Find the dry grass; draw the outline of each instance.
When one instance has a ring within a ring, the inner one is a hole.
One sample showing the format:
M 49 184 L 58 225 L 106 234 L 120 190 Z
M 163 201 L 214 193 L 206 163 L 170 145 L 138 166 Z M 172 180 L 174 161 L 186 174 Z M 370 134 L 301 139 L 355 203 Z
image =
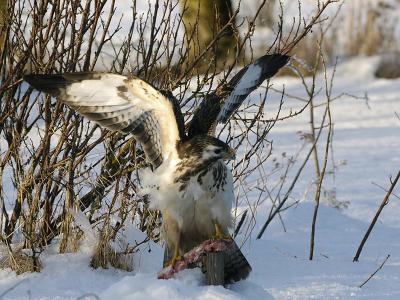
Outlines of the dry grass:
M 346 38 L 344 47 L 346 56 L 353 56 L 362 55 L 369 56 L 388 52 L 392 52 L 398 49 L 398 42 L 394 34 L 395 28 L 397 24 L 390 21 L 387 17 L 387 10 L 388 8 L 380 6 L 374 7 L 372 5 L 368 5 L 364 10 L 360 10 L 353 6 L 349 15 L 346 21 L 346 27 L 343 31 Z
M 99 236 L 97 240 L 97 245 L 91 259 L 90 265 L 94 268 L 107 268 L 110 266 L 120 269 L 128 271 L 133 271 L 133 265 L 132 256 L 130 252 L 117 252 L 112 245 L 113 244 L 115 245 L 117 238 L 119 227 L 118 223 L 115 227 L 111 225 L 110 216 L 111 215 L 107 215 L 101 228 Z
M 362 9 L 358 6 L 352 4 L 348 10 L 346 15 L 341 14 L 335 22 L 331 25 L 322 23 L 320 30 L 326 30 L 325 37 L 322 43 L 320 42 L 319 33 L 315 31 L 306 36 L 293 50 L 291 54 L 296 56 L 297 60 L 292 60 L 292 64 L 305 75 L 310 75 L 316 59 L 319 45 L 321 46 L 325 57 L 331 64 L 335 61 L 337 56 L 346 57 L 379 55 L 389 53 L 398 53 L 400 42 L 395 34 L 397 23 L 394 19 L 389 17 L 388 12 L 393 7 L 382 4 L 374 5 L 370 3 Z M 287 68 L 283 68 L 281 75 L 293 75 L 293 73 Z
M 41 262 L 37 254 L 32 255 L 26 253 L 21 247 L 10 251 L 7 249 L 1 249 L 0 262 L 0 269 L 4 269 L 9 268 L 14 271 L 17 275 L 22 274 L 28 272 L 40 272 L 42 268 Z
M 131 254 L 120 253 L 116 251 L 109 245 L 107 241 L 100 239 L 95 252 L 91 260 L 90 265 L 94 268 L 109 268 L 109 266 L 127 271 L 133 271 L 133 259 Z

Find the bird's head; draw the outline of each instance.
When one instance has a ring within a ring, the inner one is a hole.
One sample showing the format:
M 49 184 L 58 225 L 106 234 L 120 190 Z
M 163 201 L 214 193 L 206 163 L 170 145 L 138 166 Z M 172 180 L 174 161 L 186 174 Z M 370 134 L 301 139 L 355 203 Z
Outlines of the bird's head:
M 216 160 L 221 159 L 226 160 L 235 159 L 235 150 L 230 147 L 229 145 L 214 137 L 210 136 L 203 136 L 199 135 L 185 142 L 180 146 L 178 151 L 180 158 L 191 158 L 195 157 L 203 161 L 208 160 Z

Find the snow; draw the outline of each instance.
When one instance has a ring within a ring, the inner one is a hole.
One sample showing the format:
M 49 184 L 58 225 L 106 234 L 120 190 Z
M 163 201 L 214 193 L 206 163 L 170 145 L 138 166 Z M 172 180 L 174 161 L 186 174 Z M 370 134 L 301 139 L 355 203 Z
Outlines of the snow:
M 157 272 L 161 269 L 163 253 L 161 246 L 150 242 L 143 244 L 133 256 L 133 272 L 128 272 L 115 269 L 92 269 L 89 265 L 95 238 L 82 214 L 76 214 L 75 218 L 87 235 L 78 253 L 57 254 L 56 243 L 40 256 L 44 268 L 40 273 L 17 275 L 10 270 L 0 270 L 0 299 L 350 299 L 400 299 L 400 200 L 393 195 L 384 209 L 362 252 L 359 262 L 353 264 L 352 259 L 366 230 L 386 192 L 378 186 L 388 189 L 392 177 L 400 170 L 400 120 L 394 112 L 400 113 L 400 79 L 394 80 L 376 79 L 373 75 L 379 58 L 359 57 L 339 64 L 336 72 L 333 95 L 345 94 L 331 105 L 334 123 L 333 151 L 335 163 L 335 176 L 328 174 L 324 187 L 328 196 L 323 196 L 317 220 L 315 257 L 313 261 L 308 260 L 310 232 L 313 209 L 313 184 L 315 177 L 312 162 L 308 164 L 290 198 L 290 203 L 299 202 L 281 214 L 283 224 L 276 218 L 269 226 L 260 240 L 255 238 L 270 211 L 270 204 L 268 200 L 262 202 L 255 213 L 255 226 L 249 237 L 244 231 L 236 240 L 244 243 L 242 249 L 254 269 L 248 279 L 225 288 L 221 286 L 205 286 L 203 276 L 199 270 L 185 270 L 170 280 L 157 280 Z M 298 132 L 308 133 L 309 129 L 309 116 L 307 110 L 297 117 L 277 123 L 267 138 L 274 141 L 272 156 L 280 160 L 283 152 L 288 157 L 295 156 L 302 145 Z M 281 90 L 284 84 L 286 95 L 305 97 L 305 92 L 298 78 L 281 77 L 270 80 L 274 88 Z M 253 205 L 257 200 L 254 185 L 261 176 L 255 171 L 239 191 L 239 197 L 244 197 L 244 191 Z M 268 117 L 274 117 L 281 95 L 270 89 L 264 114 Z M 116 10 L 116 15 L 125 14 L 121 24 L 124 30 L 128 30 L 131 11 L 126 2 Z M 282 114 L 298 110 L 302 103 L 286 96 Z M 124 235 L 128 240 L 141 242 L 145 235 L 133 228 L 126 228 Z M 339 203 L 348 203 L 348 208 L 335 209 L 328 200 L 329 192 L 333 193 Z M 359 287 L 380 265 L 389 254 L 391 255 L 381 270 L 363 287 Z M 262 28 L 255 35 L 264 47 L 269 29 Z M 297 2 L 285 1 L 290 15 L 297 15 Z M 306 0 L 303 15 L 308 16 L 315 1 Z M 138 13 L 142 14 L 147 11 L 147 1 L 138 1 Z M 5 199 L 15 199 L 11 185 L 5 187 Z M 253 92 L 251 101 L 259 101 L 258 95 L 265 91 L 261 89 Z M 319 74 L 317 82 L 318 87 L 323 87 L 323 74 Z M 303 150 L 294 166 L 294 172 L 304 156 Z M 243 2 L 243 6 L 252 16 L 251 6 Z M 358 99 L 348 95 L 363 97 L 367 92 L 368 100 Z M 272 185 L 277 178 L 267 178 L 267 183 Z M 242 211 L 247 208 L 244 202 L 238 211 Z M 360 5 L 361 0 L 353 1 L 354 5 Z M 400 195 L 400 186 L 393 192 Z M 293 170 L 289 175 L 289 183 L 294 174 Z M 122 42 L 124 34 L 123 30 L 119 34 Z M 37 141 L 40 136 L 32 136 L 32 140 Z M 318 100 L 323 102 L 323 95 L 319 95 Z M 323 141 L 318 149 L 323 152 Z M 306 151 L 311 145 L 305 144 Z M 330 161 L 328 169 L 333 167 Z
M 157 271 L 161 269 L 162 247 L 153 243 L 143 244 L 133 259 L 134 272 L 129 272 L 113 269 L 92 269 L 89 265 L 93 236 L 90 232 L 82 250 L 78 253 L 56 254 L 56 245 L 41 254 L 43 269 L 41 273 L 17 275 L 9 270 L 0 270 L 0 299 L 330 299 L 400 299 L 400 246 L 399 199 L 393 196 L 380 217 L 365 246 L 358 263 L 353 263 L 352 259 L 360 241 L 386 192 L 376 185 L 389 188 L 389 178 L 399 170 L 400 122 L 394 112 L 400 112 L 399 91 L 400 80 L 374 79 L 373 74 L 376 58 L 358 58 L 340 64 L 337 69 L 333 95 L 346 94 L 331 104 L 334 123 L 334 158 L 338 164 L 334 178 L 327 176 L 326 189 L 334 189 L 337 201 L 348 202 L 348 207 L 340 209 L 332 208 L 326 200 L 322 201 L 317 222 L 315 260 L 308 261 L 310 231 L 313 209 L 313 193 L 308 190 L 314 178 L 312 164 L 308 165 L 290 199 L 291 204 L 296 200 L 301 201 L 281 214 L 286 233 L 277 217 L 270 225 L 261 240 L 254 239 L 269 212 L 270 204 L 265 200 L 257 209 L 256 224 L 249 239 L 243 234 L 238 237 L 238 241 L 246 240 L 243 250 L 254 270 L 247 280 L 225 288 L 221 286 L 205 286 L 203 276 L 199 270 L 185 270 L 172 280 L 157 280 Z M 295 118 L 277 123 L 268 138 L 273 141 L 273 156 L 280 157 L 283 151 L 288 156 L 294 155 L 301 145 L 297 131 L 309 131 L 308 112 L 304 113 Z M 303 96 L 304 92 L 298 79 L 280 76 L 271 82 L 278 91 L 284 84 L 287 94 Z M 270 91 L 265 111 L 272 115 L 280 97 L 279 93 Z M 373 273 L 389 253 L 391 255 L 381 270 L 362 288 L 357 287 Z M 283 113 L 300 107 L 302 103 L 288 98 L 284 104 Z M 142 233 L 129 227 L 124 234 L 131 239 L 139 241 L 144 237 Z M 82 215 L 77 213 L 76 217 L 86 233 L 89 229 Z M 368 93 L 368 102 L 347 95 L 363 96 Z M 260 176 L 256 172 L 248 181 L 254 181 Z M 318 87 L 322 85 L 322 73 L 317 80 Z M 397 186 L 394 192 L 398 195 L 400 190 Z M 250 203 L 258 200 L 252 196 Z M 251 101 L 258 101 L 255 95 Z

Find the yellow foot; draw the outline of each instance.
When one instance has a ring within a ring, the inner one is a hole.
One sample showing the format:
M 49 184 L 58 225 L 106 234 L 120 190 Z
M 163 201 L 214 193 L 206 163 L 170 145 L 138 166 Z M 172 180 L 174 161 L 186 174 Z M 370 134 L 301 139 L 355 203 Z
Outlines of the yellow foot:
M 183 257 L 180 255 L 176 256 L 175 256 L 169 261 L 168 261 L 166 265 L 169 267 L 169 266 L 173 267 L 176 263 L 177 262 L 181 260 L 182 260 Z
M 214 223 L 215 231 L 215 239 L 231 239 L 231 236 L 228 234 L 224 234 L 224 233 L 221 229 L 220 225 L 216 222 Z

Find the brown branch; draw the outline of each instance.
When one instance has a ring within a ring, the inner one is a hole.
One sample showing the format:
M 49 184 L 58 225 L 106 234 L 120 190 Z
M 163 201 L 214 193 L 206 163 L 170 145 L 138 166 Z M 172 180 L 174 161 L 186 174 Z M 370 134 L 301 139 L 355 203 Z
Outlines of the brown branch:
M 400 177 L 400 171 L 399 171 L 396 176 L 383 200 L 370 225 L 359 246 L 357 250 L 356 254 L 353 259 L 353 263 L 359 260 L 359 257 L 366 242 L 371 232 L 383 209 L 389 202 L 390 195 L 391 195 Z
M 338 2 L 338 0 L 328 0 L 320 6 L 315 14 L 304 28 L 302 32 L 300 34 L 296 34 L 296 38 L 282 49 L 283 54 L 289 54 L 298 43 L 312 30 L 313 26 L 321 21 L 320 18 L 322 14 L 325 10 L 330 4 Z
M 246 218 L 248 210 L 245 210 L 241 217 L 241 218 L 238 224 L 235 229 L 233 236 L 235 238 L 238 234 Z
M 373 278 L 373 277 L 378 271 L 382 269 L 382 268 L 386 262 L 390 257 L 390 255 L 387 255 L 387 256 L 378 268 L 378 269 L 373 272 L 363 283 L 359 285 L 359 288 L 362 288 L 369 280 Z
M 287 191 L 282 200 L 272 213 L 270 215 L 266 221 L 263 225 L 260 231 L 257 236 L 257 239 L 260 239 L 264 233 L 267 227 L 274 218 L 281 210 L 283 206 L 288 199 L 304 168 L 314 150 L 313 149 L 316 145 L 322 132 L 323 125 L 322 127 L 321 125 L 314 142 L 302 164 L 298 170 L 290 186 Z M 328 112 L 328 110 L 326 107 L 325 112 L 321 124 L 324 124 L 326 116 Z
M 335 75 L 336 65 L 335 66 L 332 76 L 330 81 L 328 81 L 327 72 L 327 68 L 325 60 L 321 50 L 321 45 L 319 45 L 319 56 L 322 60 L 324 68 L 324 72 L 325 90 L 327 102 L 326 101 L 326 106 L 328 114 L 328 134 L 326 140 L 325 152 L 322 170 L 320 169 L 316 146 L 314 148 L 314 157 L 316 172 L 318 177 L 318 183 L 315 195 L 315 204 L 313 216 L 311 229 L 310 248 L 309 260 L 313 260 L 316 226 L 317 217 L 319 208 L 322 185 L 326 172 L 327 164 L 328 162 L 329 150 L 331 146 L 333 131 L 333 127 L 331 111 L 330 107 L 332 87 L 333 87 L 333 79 Z M 314 106 L 311 106 L 312 117 L 312 131 L 313 139 L 315 139 L 314 112 Z M 314 74 L 313 78 L 315 78 L 317 67 L 319 63 L 319 59 L 318 58 L 314 68 Z M 321 43 L 324 37 L 321 31 Z M 314 90 L 314 79 L 313 81 L 313 92 Z M 325 125 L 322 123 L 321 128 Z

